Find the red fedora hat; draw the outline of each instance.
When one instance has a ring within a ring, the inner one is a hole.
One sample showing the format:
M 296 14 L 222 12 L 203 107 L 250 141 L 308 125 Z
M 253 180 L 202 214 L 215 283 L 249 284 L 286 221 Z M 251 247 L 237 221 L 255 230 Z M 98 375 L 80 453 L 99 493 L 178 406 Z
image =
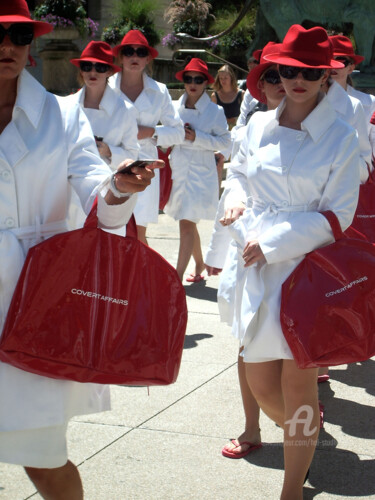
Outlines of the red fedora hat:
M 260 62 L 260 60 L 262 53 L 262 49 L 258 49 L 253 51 L 252 56 L 256 61 Z
M 288 66 L 319 68 L 323 69 L 328 68 L 343 68 L 343 64 L 333 59 L 333 52 L 332 45 L 324 28 L 320 27 L 314 27 L 307 30 L 302 26 L 295 24 L 290 27 L 282 43 L 278 54 L 269 54 L 264 58 L 268 61 Z
M 46 34 L 52 31 L 54 27 L 50 24 L 42 21 L 35 21 L 31 18 L 28 6 L 26 0 L 0 0 L 0 23 L 30 23 L 33 25 L 34 33 L 34 37 L 38 37 L 42 35 Z
M 86 61 L 102 63 L 110 65 L 113 71 L 116 72 L 121 71 L 121 67 L 118 66 L 113 63 L 113 53 L 111 48 L 109 44 L 105 42 L 99 41 L 91 41 L 85 48 L 82 53 L 80 58 L 71 59 L 70 62 L 76 66 L 80 68 L 80 61 Z
M 333 47 L 333 57 L 342 56 L 349 58 L 353 60 L 354 64 L 358 64 L 362 62 L 365 58 L 362 56 L 354 54 L 354 49 L 351 40 L 347 37 L 340 35 L 335 35 L 328 37 Z
M 270 67 L 275 65 L 275 63 L 267 61 L 264 57 L 268 54 L 276 54 L 278 49 L 281 45 L 274 42 L 268 42 L 261 52 L 260 63 L 254 68 L 250 71 L 247 77 L 246 84 L 249 91 L 252 96 L 256 99 L 261 102 L 266 103 L 266 99 L 264 93 L 258 88 L 258 84 L 259 80 L 265 71 Z
M 141 31 L 137 30 L 129 30 L 123 38 L 121 43 L 113 48 L 113 52 L 115 56 L 118 56 L 120 52 L 122 47 L 126 45 L 138 45 L 146 47 L 148 50 L 150 55 L 154 60 L 158 55 L 158 51 L 149 45 L 147 40 Z
M 185 72 L 192 71 L 198 72 L 203 74 L 207 79 L 209 84 L 213 83 L 216 80 L 208 73 L 208 68 L 205 62 L 198 58 L 192 58 L 188 64 L 186 65 L 184 69 L 178 72 L 177 72 L 175 76 L 178 80 L 183 81 L 183 76 Z

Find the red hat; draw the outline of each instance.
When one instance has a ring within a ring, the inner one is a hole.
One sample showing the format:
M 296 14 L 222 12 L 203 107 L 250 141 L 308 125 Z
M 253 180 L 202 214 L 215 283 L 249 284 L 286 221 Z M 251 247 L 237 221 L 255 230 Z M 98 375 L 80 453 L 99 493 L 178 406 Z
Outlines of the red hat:
M 183 81 L 183 76 L 185 72 L 192 71 L 199 72 L 203 74 L 207 79 L 209 84 L 213 83 L 216 80 L 209 74 L 207 65 L 205 62 L 198 58 L 192 58 L 188 64 L 186 65 L 184 69 L 178 72 L 177 72 L 175 76 L 178 80 Z
M 145 36 L 143 35 L 141 31 L 137 30 L 129 30 L 123 38 L 121 44 L 114 47 L 113 52 L 115 56 L 118 56 L 120 52 L 122 47 L 126 45 L 139 45 L 143 46 L 147 48 L 151 57 L 155 59 L 158 55 L 158 51 L 149 45 L 147 40 Z
M 270 42 L 260 51 L 261 55 L 260 62 L 257 66 L 250 71 L 247 77 L 246 84 L 249 91 L 252 96 L 256 99 L 261 102 L 266 103 L 266 99 L 264 94 L 258 87 L 258 82 L 261 77 L 266 70 L 270 67 L 276 64 L 268 61 L 264 58 L 269 54 L 275 55 L 281 44 L 278 44 L 274 42 Z
M 121 67 L 113 64 L 113 53 L 111 48 L 109 44 L 105 42 L 99 41 L 91 41 L 85 48 L 82 53 L 80 58 L 71 59 L 70 62 L 76 66 L 80 68 L 80 61 L 86 61 L 102 63 L 110 65 L 112 69 L 115 73 L 121 71 Z
M 28 6 L 26 0 L 0 0 L 0 23 L 30 23 L 33 25 L 34 33 L 34 37 L 38 37 L 42 35 L 46 34 L 52 31 L 54 27 L 50 24 L 42 21 L 36 21 L 32 20 L 30 14 Z
M 334 35 L 329 37 L 330 42 L 332 43 L 333 49 L 333 53 L 334 57 L 340 56 L 344 56 L 349 58 L 353 60 L 354 64 L 358 64 L 362 62 L 365 58 L 363 56 L 355 55 L 352 43 L 350 39 L 344 36 L 340 35 Z
M 283 65 L 288 65 L 297 67 L 326 68 L 343 68 L 343 64 L 333 59 L 333 49 L 325 29 L 321 27 L 314 27 L 307 30 L 302 26 L 295 24 L 290 27 L 282 43 L 278 54 L 270 54 L 265 57 L 266 60 Z

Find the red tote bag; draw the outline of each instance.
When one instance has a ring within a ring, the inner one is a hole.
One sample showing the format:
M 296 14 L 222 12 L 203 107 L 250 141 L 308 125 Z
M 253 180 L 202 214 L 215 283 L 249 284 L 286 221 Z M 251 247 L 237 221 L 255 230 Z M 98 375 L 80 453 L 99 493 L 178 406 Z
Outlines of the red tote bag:
M 163 385 L 173 383 L 178 376 L 187 321 L 186 294 L 174 268 L 156 252 L 130 236 L 123 237 L 98 229 L 96 211 L 90 214 L 84 228 L 54 236 L 30 249 L 13 296 L 0 344 L 0 360 L 24 370 L 49 377 L 84 382 L 136 385 Z
M 165 167 L 159 170 L 160 174 L 160 188 L 159 209 L 163 210 L 169 199 L 172 187 L 172 173 L 169 161 L 169 156 L 171 152 L 172 148 L 170 147 L 165 151 L 158 147 L 158 155 L 159 159 L 164 160 L 165 164 Z
M 323 212 L 331 225 L 336 242 L 309 253 L 283 284 L 282 289 L 280 317 L 282 330 L 299 368 L 305 368 L 331 366 L 367 360 L 375 354 L 375 246 L 366 240 L 344 237 L 337 217 L 331 212 Z

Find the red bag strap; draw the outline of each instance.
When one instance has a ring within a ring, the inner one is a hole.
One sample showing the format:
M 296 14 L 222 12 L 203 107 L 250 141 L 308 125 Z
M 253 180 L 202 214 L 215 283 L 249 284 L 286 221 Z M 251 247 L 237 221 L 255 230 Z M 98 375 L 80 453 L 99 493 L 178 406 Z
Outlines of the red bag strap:
M 330 211 L 323 211 L 325 212 L 320 212 L 328 221 L 331 227 L 334 237 L 336 241 L 344 237 L 339 220 L 338 219 L 334 212 Z
M 90 212 L 85 221 L 84 226 L 86 228 L 94 228 L 94 229 L 98 227 L 97 206 L 97 197 L 96 197 L 93 204 Z M 136 222 L 133 214 L 126 225 L 126 237 L 138 239 Z

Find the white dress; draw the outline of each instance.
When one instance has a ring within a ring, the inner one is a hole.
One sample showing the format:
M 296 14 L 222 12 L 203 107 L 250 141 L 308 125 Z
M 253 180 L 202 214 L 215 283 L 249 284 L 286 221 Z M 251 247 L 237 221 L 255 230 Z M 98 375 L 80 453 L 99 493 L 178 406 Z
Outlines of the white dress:
M 332 210 L 337 216 L 343 230 L 349 226 L 354 214 L 358 198 L 360 162 L 358 140 L 355 130 L 337 116 L 325 96 L 301 125 L 301 130 L 295 130 L 280 126 L 278 120 L 285 104 L 285 99 L 276 110 L 255 114 L 248 126 L 247 133 L 235 162 L 231 166 L 237 181 L 237 188 L 230 191 L 226 200 L 226 207 L 235 206 L 237 200 L 248 196 L 248 207 L 243 216 L 229 227 L 237 248 L 237 260 L 234 299 L 232 291 L 231 302 L 234 334 L 244 347 L 243 355 L 245 362 L 262 362 L 277 359 L 292 359 L 292 354 L 284 338 L 279 321 L 281 290 L 281 285 L 307 253 L 334 240 L 329 224 L 319 211 Z M 245 268 L 242 253 L 246 242 L 257 238 L 267 263 Z M 233 283 L 233 255 L 232 260 L 228 258 L 221 276 L 218 298 L 225 302 L 228 282 L 230 290 Z
M 157 146 L 166 147 L 172 146 L 177 143 L 181 143 L 184 137 L 184 132 L 183 125 L 176 112 L 174 107 L 167 87 L 163 84 L 152 79 L 144 73 L 143 78 L 144 87 L 141 93 L 134 102 L 121 92 L 121 73 L 118 73 L 109 79 L 109 85 L 127 102 L 133 105 L 136 109 L 138 125 L 152 127 L 156 130 L 154 138 L 143 139 L 139 141 L 140 148 L 139 159 L 158 159 Z M 158 222 L 159 204 L 159 171 L 157 169 L 150 185 L 147 189 L 138 195 L 138 200 L 134 213 L 137 224 L 146 227 L 148 223 L 154 223 Z
M 196 137 L 194 141 L 183 140 L 182 144 L 176 144 L 170 156 L 173 183 L 170 198 L 163 211 L 176 220 L 189 220 L 196 223 L 201 219 L 213 220 L 215 216 L 219 197 L 218 179 L 214 151 L 223 150 L 230 147 L 230 136 L 223 108 L 212 102 L 208 95 L 204 92 L 195 105 L 195 109 L 189 109 L 185 107 L 187 93 L 183 94 L 176 104 L 179 115 L 184 123 L 189 123 L 196 132 Z
M 129 219 L 137 198 L 133 196 L 122 205 L 108 206 L 104 200 L 111 172 L 108 166 L 99 159 L 88 121 L 79 106 L 64 107 L 64 100 L 50 94 L 24 69 L 18 80 L 17 96 L 11 121 L 0 135 L 0 328 L 2 329 L 12 295 L 28 249 L 48 237 L 67 230 L 66 218 L 68 211 L 70 185 L 75 189 L 86 211 L 90 209 L 97 194 L 99 222 L 106 227 L 125 225 Z M 63 425 L 74 415 L 97 412 L 109 409 L 109 387 L 53 379 L 29 373 L 0 362 L 0 432 L 26 430 Z

